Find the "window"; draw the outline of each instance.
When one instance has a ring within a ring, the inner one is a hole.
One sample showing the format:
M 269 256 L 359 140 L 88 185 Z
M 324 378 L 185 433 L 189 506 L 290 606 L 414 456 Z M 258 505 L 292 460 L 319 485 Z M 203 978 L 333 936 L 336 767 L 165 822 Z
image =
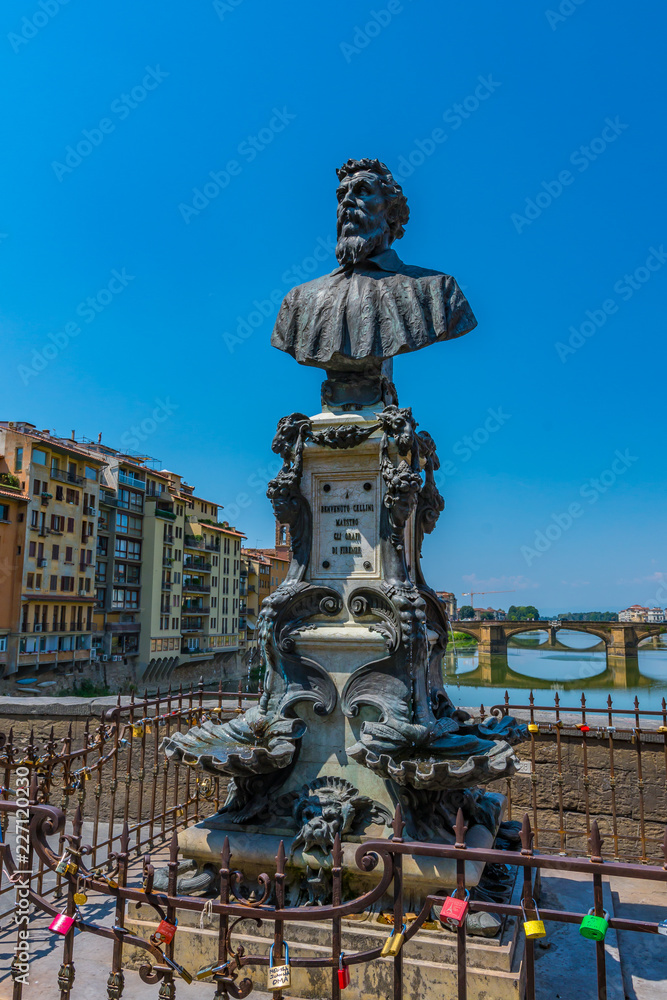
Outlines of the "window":
M 36 553 L 36 544 L 34 541 L 30 541 L 32 542 L 29 542 L 29 548 L 28 553 L 30 557 L 35 557 Z
M 49 591 L 53 591 L 57 590 L 57 581 L 58 579 L 56 575 L 52 575 L 50 576 L 50 580 Z
M 84 474 L 87 479 L 95 480 L 96 481 L 98 477 L 98 471 L 95 469 L 86 465 L 84 468 Z
M 41 589 L 42 578 L 42 574 L 36 574 L 35 581 L 35 587 L 36 591 Z
M 52 559 L 56 561 L 59 557 L 59 545 L 55 544 L 52 547 Z
M 23 447 L 16 447 L 15 452 L 15 466 L 14 471 L 17 472 L 22 471 L 23 463 Z
M 107 577 L 107 563 L 103 562 L 98 562 L 96 566 L 96 582 L 105 582 Z
M 97 543 L 97 554 L 101 556 L 106 556 L 108 553 L 108 538 L 98 536 Z
M 34 447 L 32 449 L 32 462 L 42 465 L 47 465 L 47 455 L 45 451 Z
M 212 619 L 211 622 L 211 628 L 214 629 L 215 629 L 217 624 L 217 620 L 216 619 Z
M 79 492 L 76 490 L 67 487 L 66 494 L 66 502 L 69 504 L 79 504 Z
M 30 590 L 34 589 L 34 573 L 27 573 L 26 583 L 27 589 Z
M 56 487 L 56 500 L 58 501 L 62 501 L 64 497 L 63 488 L 62 486 L 58 485 Z
M 65 521 L 64 516 L 52 514 L 51 517 L 51 530 L 56 531 L 63 532 L 65 527 Z
M 75 526 L 74 518 L 68 516 L 67 521 L 67 532 L 69 533 L 73 533 L 75 529 L 74 524 Z
M 65 550 L 65 563 L 73 563 L 73 549 L 71 546 L 67 546 Z
M 61 576 L 61 586 L 60 588 L 62 592 L 73 592 L 74 588 L 75 578 L 72 576 Z
M 9 522 L 9 516 L 10 508 L 8 504 L 0 504 L 0 521 Z

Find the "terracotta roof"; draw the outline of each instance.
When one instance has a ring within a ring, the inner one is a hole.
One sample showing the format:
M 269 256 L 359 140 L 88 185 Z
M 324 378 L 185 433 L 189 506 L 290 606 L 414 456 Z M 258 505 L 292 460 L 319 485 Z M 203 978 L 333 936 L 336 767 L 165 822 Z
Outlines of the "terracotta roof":
M 30 499 L 30 494 L 24 493 L 20 490 L 14 490 L 0 485 L 0 495 L 15 500 L 28 502 Z

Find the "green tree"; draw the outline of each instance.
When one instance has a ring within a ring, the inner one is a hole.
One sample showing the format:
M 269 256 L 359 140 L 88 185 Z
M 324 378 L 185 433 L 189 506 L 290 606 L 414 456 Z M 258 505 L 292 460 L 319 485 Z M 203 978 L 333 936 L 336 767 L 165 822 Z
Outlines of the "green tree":
M 507 614 L 507 621 L 515 621 L 538 620 L 540 616 L 538 609 L 531 605 L 527 606 L 517 606 L 511 605 Z
M 475 616 L 474 607 L 466 605 L 459 608 L 459 618 L 464 619 L 474 618 Z

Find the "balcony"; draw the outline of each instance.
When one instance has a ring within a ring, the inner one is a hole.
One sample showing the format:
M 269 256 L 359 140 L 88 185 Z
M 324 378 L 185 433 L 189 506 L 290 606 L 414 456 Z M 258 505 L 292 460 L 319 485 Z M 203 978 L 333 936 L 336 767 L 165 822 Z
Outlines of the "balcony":
M 183 605 L 181 611 L 183 617 L 188 617 L 206 615 L 210 614 L 210 608 L 202 605 L 193 606 Z
M 162 566 L 165 567 L 170 568 L 173 564 L 173 558 L 163 557 L 162 562 Z
M 118 479 L 119 483 L 143 490 L 147 489 L 145 481 L 131 474 L 121 471 L 120 470 Z
M 66 483 L 82 486 L 84 483 L 84 478 L 73 473 L 67 472 L 63 470 L 52 468 L 50 471 L 50 478 Z
M 176 520 L 177 516 L 173 511 L 167 510 L 156 506 L 155 511 L 155 515 L 166 520 L 172 521 Z
M 118 499 L 116 495 L 109 492 L 100 491 L 99 500 L 100 503 L 109 506 L 114 507 L 118 507 Z
M 121 527 L 116 524 L 116 534 L 123 535 L 140 538 L 142 537 L 142 530 L 140 529 L 125 527 Z
M 220 546 L 219 542 L 217 543 L 207 543 L 203 546 L 206 550 L 216 552 L 220 552 Z
M 171 582 L 168 582 L 162 581 L 161 588 L 163 590 L 169 590 L 169 592 L 172 588 L 172 586 Z
M 183 564 L 183 568 L 201 572 L 208 572 L 212 569 L 212 564 L 203 560 L 197 560 L 190 557 L 184 560 Z
M 182 588 L 183 592 L 210 593 L 211 589 L 210 585 L 197 584 L 184 581 L 182 584 Z
M 202 537 L 196 538 L 195 536 L 185 535 L 184 546 L 187 548 L 202 548 L 204 543 Z
M 91 505 L 83 505 L 83 513 L 91 516 L 95 516 L 97 512 L 95 507 Z

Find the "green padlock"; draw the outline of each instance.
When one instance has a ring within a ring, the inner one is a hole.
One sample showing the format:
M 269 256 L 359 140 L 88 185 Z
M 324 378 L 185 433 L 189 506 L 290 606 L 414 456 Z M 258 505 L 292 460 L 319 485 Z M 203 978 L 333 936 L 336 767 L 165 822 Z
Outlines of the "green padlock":
M 595 915 L 592 908 L 583 919 L 579 929 L 580 936 L 597 942 L 604 940 L 608 927 L 609 915 L 607 911 L 603 911 L 604 915 L 602 916 Z

